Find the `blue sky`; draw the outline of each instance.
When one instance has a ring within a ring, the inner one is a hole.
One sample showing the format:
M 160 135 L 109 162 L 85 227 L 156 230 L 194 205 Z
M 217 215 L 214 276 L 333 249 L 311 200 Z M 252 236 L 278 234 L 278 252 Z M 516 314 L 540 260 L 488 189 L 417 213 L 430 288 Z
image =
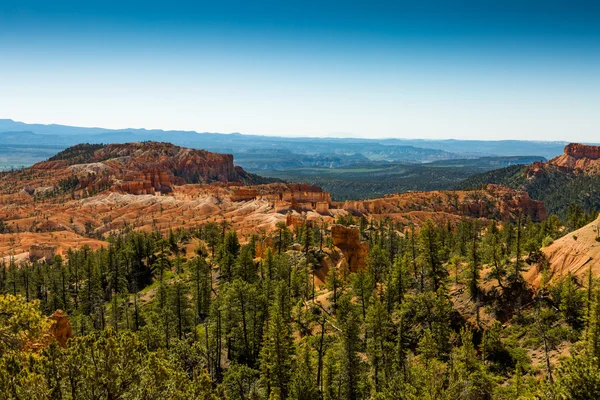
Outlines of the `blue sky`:
M 600 2 L 511 0 L 447 1 L 230 1 L 98 2 L 5 0 L 0 3 L 0 117 L 30 122 L 115 128 L 136 127 L 276 135 L 321 136 L 556 140 L 597 142 L 600 134 Z

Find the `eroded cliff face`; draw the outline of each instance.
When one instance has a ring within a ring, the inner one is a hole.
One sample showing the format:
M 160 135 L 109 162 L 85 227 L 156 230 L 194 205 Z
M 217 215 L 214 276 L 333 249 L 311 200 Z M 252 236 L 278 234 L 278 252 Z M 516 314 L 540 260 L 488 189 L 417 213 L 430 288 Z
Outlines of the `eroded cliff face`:
M 120 189 L 128 193 L 137 194 L 151 194 L 155 192 L 167 193 L 172 191 L 173 186 L 189 183 L 228 182 L 242 182 L 234 167 L 232 155 L 212 153 L 201 150 L 195 150 L 183 148 L 165 143 L 149 143 L 117 145 L 109 145 L 95 152 L 90 162 L 101 162 L 108 166 L 115 177 L 115 181 L 122 181 L 119 185 Z
M 340 249 L 344 255 L 350 271 L 353 272 L 366 267 L 365 261 L 369 250 L 369 246 L 367 242 L 362 242 L 359 229 L 357 226 L 347 226 L 336 224 L 331 226 L 331 233 L 334 246 Z
M 164 143 L 136 143 L 121 145 L 87 145 L 77 146 L 31 168 L 0 175 L 0 219 L 9 232 L 0 235 L 0 258 L 14 253 L 23 258 L 52 258 L 44 250 L 46 245 L 56 248 L 56 254 L 64 254 L 65 250 L 90 245 L 93 249 L 107 244 L 100 240 L 125 229 L 167 232 L 171 229 L 195 227 L 209 222 L 226 223 L 243 239 L 255 235 L 263 236 L 277 229 L 277 223 L 285 223 L 292 227 L 309 223 L 319 226 L 331 226 L 334 243 L 347 257 L 350 270 L 362 269 L 368 248 L 362 242 L 357 229 L 334 225 L 337 218 L 350 215 L 371 220 L 392 218 L 399 226 L 420 225 L 428 219 L 443 224 L 454 224 L 464 217 L 505 220 L 514 220 L 520 214 L 537 222 L 547 217 L 543 203 L 532 200 L 527 193 L 492 184 L 481 190 L 459 191 L 409 192 L 372 200 L 332 202 L 330 194 L 319 187 L 303 184 L 274 183 L 247 186 L 243 170 L 233 167 L 233 159 L 229 156 L 182 148 Z
M 564 154 L 577 159 L 587 158 L 593 160 L 600 159 L 600 146 L 594 146 L 575 143 L 571 143 L 565 147 Z
M 232 155 L 213 153 L 202 150 L 184 148 L 167 143 L 151 142 L 114 144 L 104 146 L 88 145 L 80 145 L 67 149 L 48 160 L 34 165 L 21 174 L 23 178 L 23 188 L 27 187 L 34 193 L 38 187 L 50 188 L 56 191 L 79 190 L 83 189 L 96 192 L 110 189 L 138 195 L 171 192 L 176 185 L 217 182 L 233 182 L 240 183 L 246 181 L 250 175 L 240 168 L 234 167 Z
M 328 213 L 330 204 L 332 203 L 330 193 L 323 191 L 320 187 L 311 185 L 290 183 L 291 184 L 273 184 L 245 187 L 234 187 L 230 198 L 234 201 L 246 201 L 256 199 L 262 199 L 272 201 L 275 207 L 281 210 L 289 209 L 299 211 L 316 211 L 324 214 Z
M 47 262 L 51 262 L 53 258 L 57 253 L 57 247 L 46 243 L 34 243 L 29 248 L 29 257 L 31 261 L 39 260 L 43 260 Z
M 548 264 L 544 278 L 552 281 L 560 279 L 570 273 L 577 277 L 580 282 L 585 282 L 589 271 L 596 277 L 600 275 L 600 217 L 593 222 L 581 228 L 558 239 L 548 246 L 542 249 L 547 259 Z M 527 280 L 535 287 L 540 287 L 542 280 L 542 272 L 540 266 L 534 266 L 524 273 Z
M 37 199 L 26 193 L 0 195 L 0 218 L 11 232 L 0 236 L 0 256 L 7 256 L 12 249 L 25 253 L 44 243 L 54 246 L 61 252 L 84 245 L 101 245 L 102 241 L 90 243 L 90 237 L 105 237 L 126 228 L 140 230 L 189 228 L 211 222 L 226 222 L 242 236 L 267 233 L 276 229 L 278 221 L 295 227 L 311 220 L 319 225 L 334 224 L 337 218 L 349 214 L 375 220 L 389 218 L 400 224 L 420 226 L 427 218 L 443 224 L 457 222 L 464 216 L 487 219 L 514 220 L 519 214 L 539 221 L 546 217 L 543 203 L 531 200 L 526 193 L 498 187 L 474 191 L 412 192 L 372 200 L 340 203 L 328 202 L 329 194 L 318 188 L 301 185 L 275 184 L 248 186 L 215 183 L 175 185 L 170 193 L 161 196 L 142 194 L 131 186 L 126 190 L 108 190 L 88 197 L 71 199 L 68 195 L 57 202 L 55 198 Z M 141 185 L 140 190 L 148 188 Z
M 444 213 L 475 218 L 493 218 L 507 221 L 517 219 L 520 212 L 524 218 L 530 217 L 534 221 L 543 221 L 546 217 L 546 210 L 542 202 L 531 199 L 526 192 L 519 191 L 500 185 L 489 185 L 481 190 L 459 191 L 442 191 L 420 192 L 415 191 L 399 194 L 391 195 L 378 199 L 358 201 L 348 201 L 338 204 L 342 209 L 372 215 L 383 215 L 390 216 L 412 212 Z
M 600 175 L 600 146 L 593 146 L 575 143 L 571 143 L 565 147 L 563 154 L 545 163 L 535 163 L 529 167 L 527 173 L 529 177 L 540 176 L 544 168 L 551 167 L 555 167 L 561 170 L 568 172 L 582 173 L 590 175 Z
M 23 348 L 28 350 L 39 351 L 45 348 L 54 342 L 60 347 L 66 347 L 68 340 L 74 337 L 67 314 L 61 310 L 56 310 L 51 316 L 47 317 L 48 326 L 47 324 L 44 333 L 40 336 L 33 338 L 29 338 L 23 343 Z

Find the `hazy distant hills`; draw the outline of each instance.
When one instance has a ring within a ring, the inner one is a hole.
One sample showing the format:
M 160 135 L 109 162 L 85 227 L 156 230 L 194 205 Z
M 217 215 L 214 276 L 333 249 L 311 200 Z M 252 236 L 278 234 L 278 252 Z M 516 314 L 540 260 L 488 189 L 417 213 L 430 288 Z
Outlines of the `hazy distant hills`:
M 316 155 L 327 154 L 342 157 L 361 155 L 370 160 L 406 162 L 428 162 L 438 160 L 465 158 L 473 158 L 481 156 L 540 156 L 548 159 L 561 154 L 566 142 L 492 141 L 397 139 L 357 139 L 335 138 L 295 138 L 252 135 L 211 133 L 201 133 L 190 131 L 172 131 L 137 129 L 125 129 L 115 130 L 100 128 L 86 128 L 57 125 L 28 124 L 7 119 L 0 119 L 0 138 L 2 144 L 25 144 L 31 141 L 42 144 L 70 146 L 81 142 L 98 143 L 119 143 L 150 140 L 157 141 L 168 141 L 178 145 L 198 148 L 237 155 L 254 150 L 286 150 L 297 154 Z M 264 154 L 270 157 L 275 155 Z
M 62 137 L 55 135 L 42 135 L 29 131 L 8 131 L 6 132 L 0 132 L 0 144 L 5 145 L 24 145 L 28 144 L 45 145 L 51 145 L 60 146 L 65 145 L 65 141 Z
M 286 162 L 293 162 L 290 166 L 297 167 L 302 165 L 321 166 L 328 164 L 332 167 L 371 160 L 382 161 L 396 161 L 414 163 L 429 162 L 439 160 L 462 158 L 461 155 L 439 149 L 420 147 L 399 143 L 380 143 L 376 140 L 354 139 L 288 138 L 237 134 L 203 133 L 184 131 L 171 131 L 136 129 L 111 130 L 100 128 L 82 128 L 58 125 L 27 124 L 10 120 L 0 120 L 0 144 L 29 144 L 70 146 L 80 143 L 122 143 L 136 141 L 166 141 L 182 146 L 204 149 L 210 151 L 233 154 L 242 167 L 247 160 L 250 166 L 260 169 L 287 168 L 279 160 L 284 156 Z M 257 160 L 259 153 L 261 158 Z
M 409 190 L 423 190 L 446 189 L 475 174 L 499 168 L 549 159 L 563 153 L 565 142 L 491 141 L 391 139 L 300 138 L 278 137 L 239 134 L 201 133 L 190 131 L 166 131 L 160 130 L 87 128 L 57 125 L 28 124 L 0 118 L 0 170 L 23 167 L 45 159 L 68 147 L 81 143 L 119 143 L 149 141 L 169 142 L 181 146 L 221 153 L 233 154 L 235 163 L 250 172 L 269 177 L 321 185 L 337 199 L 349 199 L 373 197 Z

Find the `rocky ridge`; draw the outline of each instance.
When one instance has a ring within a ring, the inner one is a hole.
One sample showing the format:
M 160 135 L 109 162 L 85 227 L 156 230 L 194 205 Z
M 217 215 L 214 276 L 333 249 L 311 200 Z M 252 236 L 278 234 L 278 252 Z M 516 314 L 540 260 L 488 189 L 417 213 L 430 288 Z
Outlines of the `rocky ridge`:
M 442 213 L 475 218 L 483 218 L 503 220 L 515 220 L 521 211 L 525 218 L 529 217 L 534 221 L 542 221 L 547 217 L 543 202 L 531 199 L 526 192 L 514 190 L 502 185 L 494 185 L 490 184 L 480 190 L 433 191 L 429 192 L 419 192 L 415 191 L 391 195 L 378 199 L 358 201 L 346 201 L 341 205 L 341 209 L 373 215 L 391 216 L 420 211 Z
M 46 250 L 52 248 L 54 254 L 60 255 L 70 248 L 87 244 L 93 247 L 102 246 L 107 235 L 129 229 L 150 231 L 189 228 L 211 222 L 225 222 L 243 237 L 273 231 L 279 221 L 294 226 L 309 221 L 333 225 L 338 217 L 350 215 L 374 219 L 392 218 L 401 225 L 419 225 L 427 219 L 453 223 L 464 217 L 488 219 L 514 220 L 520 212 L 533 220 L 544 220 L 546 212 L 543 203 L 531 200 L 526 193 L 498 185 L 490 185 L 480 190 L 462 191 L 410 192 L 372 200 L 339 202 L 332 201 L 330 194 L 315 185 L 278 183 L 252 185 L 253 177 L 234 167 L 232 156 L 182 148 L 172 145 L 152 142 L 122 145 L 82 145 L 71 148 L 46 161 L 27 169 L 0 175 L 0 219 L 8 231 L 0 235 L 0 257 L 13 254 L 47 259 Z M 345 228 L 335 227 L 334 241 L 340 249 L 356 247 L 363 253 L 359 238 Z M 357 268 L 364 261 L 350 261 L 350 269 Z M 362 260 L 365 254 L 358 254 L 356 260 Z
M 589 175 L 600 175 L 600 146 L 595 146 L 576 143 L 571 143 L 566 146 L 562 155 L 556 157 L 545 163 L 537 162 L 531 165 L 527 171 L 527 176 L 531 178 L 539 176 L 544 168 L 553 167 L 566 172 L 582 173 Z
M 168 193 L 177 185 L 218 182 L 253 183 L 254 176 L 233 165 L 233 156 L 229 154 L 220 154 L 199 150 L 184 148 L 167 143 L 153 142 L 100 145 L 81 144 L 67 149 L 46 161 L 35 164 L 30 168 L 0 177 L 1 182 L 11 181 L 6 177 L 17 175 L 22 184 L 21 189 L 10 184 L 5 186 L 4 191 L 23 189 L 31 194 L 44 195 L 51 195 L 82 190 L 89 192 L 98 192 L 109 189 L 121 192 L 139 195 L 143 194 Z

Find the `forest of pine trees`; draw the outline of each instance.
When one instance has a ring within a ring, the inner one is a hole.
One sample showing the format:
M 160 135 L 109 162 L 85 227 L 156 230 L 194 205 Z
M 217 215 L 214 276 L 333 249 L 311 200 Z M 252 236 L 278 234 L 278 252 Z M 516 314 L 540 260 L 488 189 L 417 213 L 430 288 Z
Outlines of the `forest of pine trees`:
M 591 275 L 583 283 L 570 274 L 559 280 L 542 279 L 542 287 L 534 292 L 521 276 L 533 261 L 544 275 L 542 246 L 566 233 L 565 228 L 555 216 L 539 224 L 519 218 L 515 222 L 499 224 L 464 218 L 459 224 L 425 222 L 421 227 L 399 226 L 388 220 L 369 221 L 346 217 L 337 223 L 359 225 L 362 237 L 371 245 L 365 268 L 354 272 L 333 266 L 328 269 L 323 286 L 315 283 L 332 251 L 332 240 L 324 224 L 303 225 L 292 230 L 280 223 L 272 234 L 241 239 L 227 224 L 208 223 L 198 228 L 160 233 L 129 232 L 109 237 L 106 249 L 83 248 L 46 262 L 0 263 L 0 399 L 328 399 L 600 399 L 600 286 Z M 67 312 L 74 336 L 63 349 L 55 344 L 38 346 L 48 325 L 45 317 L 59 308 Z

